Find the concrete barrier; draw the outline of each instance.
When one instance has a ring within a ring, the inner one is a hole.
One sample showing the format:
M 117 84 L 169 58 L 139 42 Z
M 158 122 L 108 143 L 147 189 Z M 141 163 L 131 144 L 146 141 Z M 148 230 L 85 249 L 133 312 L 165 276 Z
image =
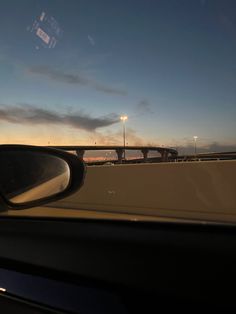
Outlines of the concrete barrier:
M 142 164 L 128 165 L 98 166 L 88 167 L 84 185 L 79 192 L 72 196 L 56 203 L 51 204 L 50 207 L 87 210 L 117 213 L 127 213 L 149 216 L 188 218 L 213 220 L 236 221 L 236 161 L 230 161 L 189 162 L 177 163 Z

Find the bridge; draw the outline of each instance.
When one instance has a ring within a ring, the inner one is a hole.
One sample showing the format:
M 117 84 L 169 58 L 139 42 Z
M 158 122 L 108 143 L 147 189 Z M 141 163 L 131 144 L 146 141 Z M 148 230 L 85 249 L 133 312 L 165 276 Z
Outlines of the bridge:
M 48 146 L 55 148 L 68 151 L 75 151 L 77 155 L 82 160 L 86 151 L 94 151 L 109 150 L 109 151 L 113 150 L 116 152 L 117 156 L 117 163 L 125 163 L 124 153 L 126 150 L 130 150 L 139 151 L 142 153 L 143 157 L 143 162 L 148 162 L 149 158 L 148 157 L 148 153 L 151 151 L 157 152 L 161 155 L 160 160 L 160 161 L 165 162 L 169 161 L 168 160 L 170 156 L 172 160 L 173 158 L 177 158 L 178 154 L 177 150 L 170 148 L 154 146 L 105 146 L 101 146 L 95 145 L 97 146 Z

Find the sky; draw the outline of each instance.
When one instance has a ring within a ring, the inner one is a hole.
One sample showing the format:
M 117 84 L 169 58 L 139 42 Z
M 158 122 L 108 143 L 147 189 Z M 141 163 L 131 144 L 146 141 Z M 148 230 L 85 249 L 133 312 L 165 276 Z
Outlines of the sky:
M 186 153 L 193 151 L 194 142 L 193 136 L 198 136 L 197 144 L 199 151 L 223 151 L 236 150 L 236 1 L 232 0 L 99 0 L 0 0 L 0 143 L 16 143 L 42 145 L 123 145 L 121 115 L 127 114 L 128 118 L 126 122 L 126 144 L 131 145 L 154 145 L 174 147 Z

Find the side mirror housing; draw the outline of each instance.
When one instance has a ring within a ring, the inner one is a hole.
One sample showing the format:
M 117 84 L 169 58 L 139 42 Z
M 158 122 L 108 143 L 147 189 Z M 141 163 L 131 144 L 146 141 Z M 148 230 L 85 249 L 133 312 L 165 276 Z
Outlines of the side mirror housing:
M 85 173 L 85 165 L 77 156 L 60 150 L 49 148 L 24 145 L 0 145 L 0 210 L 17 209 L 24 209 L 43 205 L 47 203 L 56 201 L 75 193 L 83 185 Z

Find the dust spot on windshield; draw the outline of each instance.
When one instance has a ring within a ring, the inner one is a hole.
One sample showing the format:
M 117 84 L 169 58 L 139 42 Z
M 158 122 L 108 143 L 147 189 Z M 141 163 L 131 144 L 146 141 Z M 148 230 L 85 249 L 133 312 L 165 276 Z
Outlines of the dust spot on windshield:
M 27 31 L 31 33 L 33 36 L 32 41 L 34 46 L 36 50 L 40 50 L 38 49 L 43 48 L 51 49 L 55 48 L 59 41 L 62 37 L 63 32 L 59 25 L 59 24 L 56 19 L 52 16 L 43 11 L 39 15 L 33 22 L 30 26 L 27 27 Z

